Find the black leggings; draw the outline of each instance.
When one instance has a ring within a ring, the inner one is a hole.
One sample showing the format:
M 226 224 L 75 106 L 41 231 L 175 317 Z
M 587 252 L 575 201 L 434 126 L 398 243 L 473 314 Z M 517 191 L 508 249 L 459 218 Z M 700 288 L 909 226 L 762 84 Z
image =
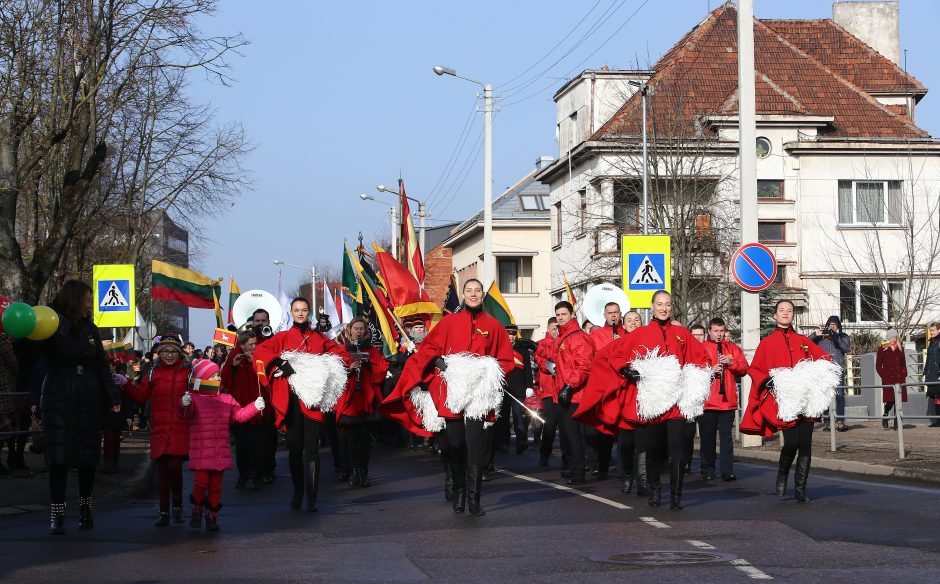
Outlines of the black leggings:
M 319 441 L 324 428 L 323 423 L 316 421 L 305 416 L 296 400 L 296 396 L 291 393 L 291 401 L 288 414 L 286 440 L 289 451 L 289 464 L 292 480 L 295 488 L 302 488 L 304 484 L 304 470 L 312 462 L 319 463 Z
M 169 507 L 171 492 L 174 507 L 178 507 L 182 506 L 182 498 L 183 478 L 182 471 L 184 460 L 184 456 L 177 456 L 163 455 L 157 459 L 157 469 L 159 502 L 161 510 L 165 510 Z
M 686 421 L 682 419 L 675 419 L 660 423 L 648 424 L 644 430 L 647 449 L 646 466 L 649 483 L 659 483 L 662 465 L 667 456 L 671 457 L 670 473 L 672 480 L 678 480 L 686 465 Z
M 633 430 L 621 429 L 617 436 L 619 456 L 621 470 L 625 479 L 633 478 L 635 474 L 634 462 L 637 454 L 646 450 L 640 444 L 642 435 L 639 431 Z
M 344 426 L 340 426 L 338 433 L 341 441 L 345 446 L 349 464 L 353 467 L 358 467 L 364 471 L 368 470 L 370 456 L 371 440 L 370 423 L 356 423 Z
M 69 467 L 65 465 L 60 465 L 54 464 L 49 466 L 48 472 L 51 501 L 53 504 L 65 503 L 66 499 L 67 482 Z M 78 468 L 79 484 L 79 497 L 92 497 L 94 480 L 96 472 L 96 466 L 82 466 Z
M 486 435 L 482 420 L 469 420 L 464 418 L 446 419 L 446 445 L 448 449 L 448 457 L 452 464 L 467 464 L 473 466 L 483 466 Z
M 782 430 L 784 442 L 781 452 L 781 456 L 791 457 L 795 456 L 799 450 L 799 457 L 804 457 L 811 458 L 812 451 L 812 437 L 814 422 L 800 416 L 795 427 Z

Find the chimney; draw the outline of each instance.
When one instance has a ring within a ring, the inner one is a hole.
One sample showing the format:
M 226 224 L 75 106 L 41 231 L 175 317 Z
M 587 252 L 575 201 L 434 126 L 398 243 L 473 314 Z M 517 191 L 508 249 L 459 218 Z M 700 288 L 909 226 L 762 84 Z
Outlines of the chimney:
M 554 157 L 550 156 L 542 156 L 537 159 L 536 164 L 536 171 L 540 172 L 549 166 L 555 161 Z
M 850 33 L 873 48 L 892 61 L 900 65 L 900 53 L 899 6 L 898 1 L 848 1 L 833 3 L 833 20 Z

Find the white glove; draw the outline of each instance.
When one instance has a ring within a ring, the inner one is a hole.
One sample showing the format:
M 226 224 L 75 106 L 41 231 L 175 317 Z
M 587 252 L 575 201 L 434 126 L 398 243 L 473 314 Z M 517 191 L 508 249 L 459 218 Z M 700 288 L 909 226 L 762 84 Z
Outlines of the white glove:
M 534 390 L 531 388 L 527 388 L 526 391 L 525 395 L 527 399 L 530 398 L 532 398 L 535 394 Z
M 192 398 L 189 392 L 186 392 L 182 398 L 181 401 L 182 405 L 185 407 L 189 406 L 192 402 Z
M 254 404 L 256 408 L 260 411 L 263 411 L 265 407 L 265 403 L 264 398 L 260 396 L 255 400 Z

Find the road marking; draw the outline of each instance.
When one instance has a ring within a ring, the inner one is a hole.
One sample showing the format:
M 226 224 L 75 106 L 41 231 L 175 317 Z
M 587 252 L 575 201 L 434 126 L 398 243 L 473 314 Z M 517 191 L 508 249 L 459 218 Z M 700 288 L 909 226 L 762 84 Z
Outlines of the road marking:
M 752 579 L 768 580 L 772 580 L 773 578 L 767 574 L 755 567 L 745 560 L 741 559 L 731 560 L 731 564 L 744 573 Z
M 631 507 L 615 501 L 589 493 L 564 485 L 554 483 L 529 476 L 515 473 L 504 469 L 498 469 L 495 471 L 526 481 L 539 484 L 563 491 L 572 493 L 585 498 L 602 503 L 617 509 L 626 510 L 633 509 Z
M 697 548 L 702 549 L 713 550 L 717 548 L 705 542 L 696 540 L 687 540 L 687 543 Z
M 671 528 L 668 525 L 657 520 L 653 517 L 640 517 L 639 519 L 646 524 L 657 528 L 664 529 Z

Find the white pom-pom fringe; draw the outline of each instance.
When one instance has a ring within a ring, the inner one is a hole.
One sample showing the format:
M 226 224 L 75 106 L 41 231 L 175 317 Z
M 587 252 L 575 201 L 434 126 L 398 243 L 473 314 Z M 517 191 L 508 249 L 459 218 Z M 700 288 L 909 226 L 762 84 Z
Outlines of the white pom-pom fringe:
M 814 361 L 806 359 L 791 368 L 775 368 L 770 371 L 774 385 L 773 391 L 778 407 L 778 416 L 782 421 L 789 422 L 795 420 L 801 415 L 812 418 L 820 417 L 829 406 L 835 393 L 835 388 L 841 381 L 842 369 L 836 364 L 824 359 Z
M 424 429 L 432 433 L 436 433 L 444 430 L 446 425 L 445 419 L 438 415 L 436 406 L 429 392 L 414 387 L 409 393 L 409 398 L 421 418 Z
M 687 364 L 682 367 L 682 375 L 681 384 L 683 388 L 683 392 L 677 403 L 678 407 L 686 420 L 692 421 L 704 412 L 704 405 L 711 392 L 713 375 L 711 369 L 691 364 Z
M 446 407 L 453 412 L 462 414 L 468 419 L 484 419 L 490 411 L 499 409 L 503 396 L 504 374 L 496 359 L 488 356 L 480 356 L 469 353 L 459 353 L 445 356 L 446 370 L 441 374 L 447 385 Z
M 347 384 L 348 374 L 345 364 L 339 356 L 334 354 L 314 354 L 290 351 L 281 354 L 281 358 L 288 362 L 295 372 L 288 379 L 289 384 L 302 403 L 308 408 L 316 408 L 324 412 L 332 411 L 345 389 Z
M 681 384 L 682 370 L 677 358 L 672 355 L 658 356 L 659 347 L 632 361 L 631 367 L 639 373 L 640 379 L 637 385 L 638 389 L 637 398 L 637 413 L 640 419 L 647 420 L 653 419 L 669 410 L 679 400 L 683 389 Z

